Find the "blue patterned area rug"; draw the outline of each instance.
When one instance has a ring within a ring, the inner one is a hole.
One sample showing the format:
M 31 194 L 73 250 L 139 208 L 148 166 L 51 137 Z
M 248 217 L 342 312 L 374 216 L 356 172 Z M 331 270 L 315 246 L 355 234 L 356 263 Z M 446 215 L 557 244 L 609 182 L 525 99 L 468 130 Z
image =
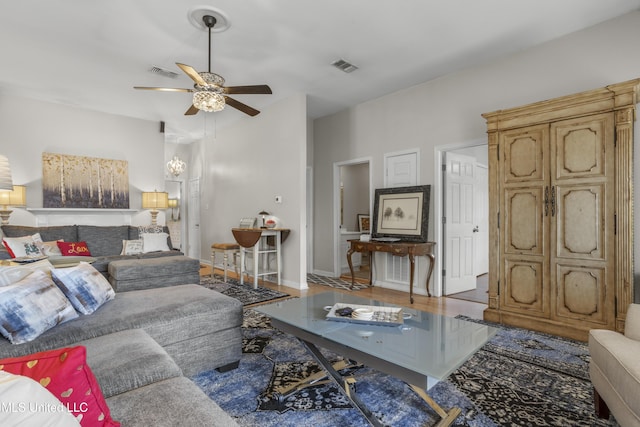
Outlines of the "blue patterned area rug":
M 615 420 L 603 421 L 594 417 L 592 387 L 588 377 L 588 352 L 586 344 L 524 330 L 500 326 L 496 336 L 447 379 L 436 384 L 428 393 L 443 408 L 460 407 L 462 412 L 452 425 L 473 427 L 506 426 L 616 426 Z M 274 388 L 320 370 L 312 357 L 298 340 L 271 327 L 270 318 L 247 308 L 243 328 L 243 355 L 238 369 L 224 373 L 213 371 L 200 373 L 191 379 L 242 426 L 314 427 L 325 426 L 368 426 L 368 422 L 350 404 L 339 387 L 331 383 L 319 383 L 280 400 L 273 394 Z M 437 424 L 437 415 L 403 381 L 362 366 L 347 372 L 355 376 L 358 396 L 384 425 L 408 427 Z M 338 355 L 323 351 L 328 360 L 338 360 Z
M 213 278 L 209 275 L 205 276 L 201 276 L 200 281 L 201 285 L 237 299 L 241 301 L 245 307 L 274 300 L 291 297 L 289 294 L 268 288 L 260 287 L 254 290 L 252 285 L 240 284 L 238 280 L 229 278 L 225 284 L 223 276 L 215 274 Z

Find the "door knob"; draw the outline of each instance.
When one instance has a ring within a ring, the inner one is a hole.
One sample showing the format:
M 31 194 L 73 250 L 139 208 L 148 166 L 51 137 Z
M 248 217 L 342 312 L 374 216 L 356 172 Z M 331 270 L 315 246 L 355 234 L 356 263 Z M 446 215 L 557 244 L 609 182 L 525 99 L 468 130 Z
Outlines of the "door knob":
M 475 226 L 472 231 L 472 232 L 476 233 L 479 232 L 479 226 Z

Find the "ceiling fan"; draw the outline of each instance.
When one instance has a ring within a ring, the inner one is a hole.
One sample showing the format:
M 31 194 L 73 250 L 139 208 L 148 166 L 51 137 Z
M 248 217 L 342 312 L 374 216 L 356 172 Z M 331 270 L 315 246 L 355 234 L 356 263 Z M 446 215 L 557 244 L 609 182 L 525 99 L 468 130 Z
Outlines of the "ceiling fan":
M 228 96 L 228 94 L 272 94 L 270 87 L 266 85 L 232 86 L 224 86 L 225 80 L 222 76 L 211 72 L 211 31 L 217 21 L 215 17 L 210 15 L 205 15 L 201 18 L 208 29 L 209 37 L 208 72 L 198 72 L 192 67 L 186 64 L 176 63 L 177 66 L 195 82 L 193 89 L 179 88 L 147 87 L 135 86 L 134 89 L 162 91 L 177 92 L 189 92 L 193 93 L 193 101 L 192 105 L 185 113 L 185 115 L 194 115 L 200 110 L 211 112 L 221 111 L 227 105 L 237 109 L 253 117 L 261 112 L 235 99 Z

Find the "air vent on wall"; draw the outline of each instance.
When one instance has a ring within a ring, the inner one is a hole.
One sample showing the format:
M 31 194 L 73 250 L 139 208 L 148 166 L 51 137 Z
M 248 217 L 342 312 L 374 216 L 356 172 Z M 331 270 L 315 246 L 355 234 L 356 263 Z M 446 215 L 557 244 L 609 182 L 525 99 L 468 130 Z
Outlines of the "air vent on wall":
M 154 66 L 149 69 L 150 72 L 154 74 L 158 74 L 162 76 L 174 79 L 178 77 L 178 73 L 165 69 L 155 66 Z
M 330 64 L 337 68 L 346 73 L 350 73 L 358 69 L 358 67 L 342 59 L 339 59 Z

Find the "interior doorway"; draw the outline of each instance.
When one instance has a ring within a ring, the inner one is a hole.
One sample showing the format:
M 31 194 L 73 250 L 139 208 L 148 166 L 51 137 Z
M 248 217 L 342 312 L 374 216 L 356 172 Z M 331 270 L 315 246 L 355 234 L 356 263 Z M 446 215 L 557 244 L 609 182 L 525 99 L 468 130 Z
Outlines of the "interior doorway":
M 488 147 L 485 140 L 460 145 L 436 147 L 436 157 L 439 172 L 436 177 L 437 194 L 435 200 L 435 214 L 442 220 L 436 221 L 437 261 L 438 266 L 434 274 L 438 289 L 442 295 L 448 295 L 475 290 L 479 279 L 488 272 Z
M 370 215 L 372 199 L 371 195 L 372 181 L 371 158 L 362 158 L 349 161 L 334 163 L 334 239 L 334 277 L 339 277 L 348 270 L 348 264 L 346 258 L 346 254 L 349 245 L 348 240 L 353 239 L 358 239 L 361 233 L 359 225 L 359 218 L 363 215 Z M 353 258 L 354 268 L 360 268 L 363 259 L 354 254 Z

